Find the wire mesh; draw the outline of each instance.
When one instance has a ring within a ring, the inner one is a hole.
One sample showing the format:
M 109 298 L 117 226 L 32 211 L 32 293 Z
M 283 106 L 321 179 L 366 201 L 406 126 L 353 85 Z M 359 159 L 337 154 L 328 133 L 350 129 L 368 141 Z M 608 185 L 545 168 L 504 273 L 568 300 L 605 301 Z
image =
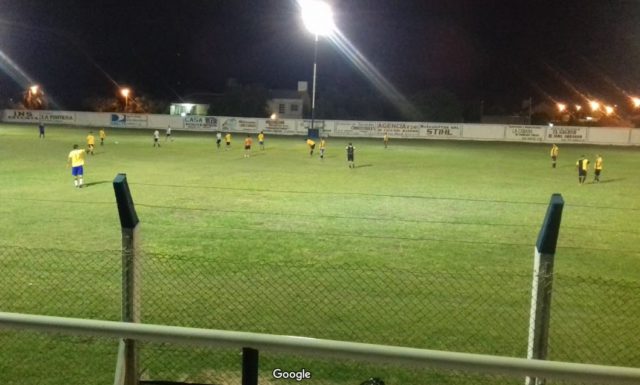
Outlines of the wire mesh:
M 141 263 L 136 277 L 141 291 L 141 321 L 149 323 L 304 336 L 339 340 L 520 357 L 526 356 L 532 273 L 525 271 L 498 271 L 473 267 L 445 270 L 440 267 L 422 270 L 366 267 L 354 264 L 288 263 L 269 263 L 197 258 L 187 256 L 140 253 Z M 119 320 L 121 315 L 122 261 L 121 251 L 79 251 L 1 247 L 0 310 L 5 311 L 112 320 Z M 640 311 L 639 282 L 584 277 L 556 274 L 553 285 L 549 350 L 549 359 L 555 360 L 640 367 L 640 339 L 635 332 Z M 87 384 L 113 375 L 117 343 L 77 337 L 48 336 L 14 331 L 0 331 L 0 384 Z M 260 379 L 264 382 L 274 382 L 273 369 L 296 371 L 304 368 L 312 373 L 314 383 L 359 384 L 370 378 L 380 378 L 387 384 L 414 383 L 453 384 L 501 384 L 522 383 L 522 379 L 377 365 L 338 360 L 306 358 L 262 352 L 260 358 Z M 241 355 L 238 349 L 191 348 L 165 344 L 143 343 L 140 352 L 140 378 L 147 381 L 174 381 L 214 384 L 240 384 Z

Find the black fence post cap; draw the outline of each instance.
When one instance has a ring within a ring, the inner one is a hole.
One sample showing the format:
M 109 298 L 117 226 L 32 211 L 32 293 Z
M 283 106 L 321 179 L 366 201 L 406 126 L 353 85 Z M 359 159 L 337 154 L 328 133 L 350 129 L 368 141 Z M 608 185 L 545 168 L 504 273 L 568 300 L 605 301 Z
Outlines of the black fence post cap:
M 139 221 L 133 202 L 125 174 L 123 173 L 118 173 L 113 182 L 114 189 L 117 203 L 118 211 L 122 228 L 133 229 L 139 222 Z

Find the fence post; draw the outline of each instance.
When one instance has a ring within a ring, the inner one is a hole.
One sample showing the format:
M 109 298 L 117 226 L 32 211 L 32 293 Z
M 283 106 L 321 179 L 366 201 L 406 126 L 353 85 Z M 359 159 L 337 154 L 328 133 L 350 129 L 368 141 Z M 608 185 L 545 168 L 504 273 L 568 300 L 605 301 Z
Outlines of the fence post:
M 134 206 L 125 174 L 120 173 L 116 176 L 113 183 L 121 225 L 122 241 L 122 321 L 140 323 L 140 289 L 139 284 L 136 280 L 138 274 L 140 259 L 138 253 L 138 227 L 139 221 Z M 125 356 L 124 385 L 138 385 L 138 352 L 135 340 L 125 339 Z
M 257 385 L 258 383 L 259 354 L 258 350 L 251 348 L 246 347 L 242 349 L 242 385 Z
M 529 329 L 527 359 L 545 360 L 547 356 L 552 290 L 554 259 L 558 236 L 559 232 L 564 201 L 560 194 L 553 194 L 545 216 L 543 224 L 538 236 L 534 256 L 534 260 L 532 290 Z M 525 385 L 543 385 L 546 381 L 541 378 L 526 377 Z

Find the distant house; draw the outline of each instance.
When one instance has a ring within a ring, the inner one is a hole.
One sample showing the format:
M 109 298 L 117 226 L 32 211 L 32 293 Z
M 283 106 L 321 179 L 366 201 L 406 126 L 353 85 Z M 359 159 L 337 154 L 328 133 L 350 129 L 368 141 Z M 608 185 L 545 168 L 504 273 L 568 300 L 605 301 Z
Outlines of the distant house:
M 192 115 L 196 115 L 207 116 L 210 104 L 183 103 L 172 103 L 170 107 L 170 115 L 179 115 L 183 116 Z
M 271 90 L 269 99 L 267 102 L 267 109 L 270 115 L 275 114 L 278 118 L 287 119 L 302 119 L 304 107 L 306 106 L 310 109 L 310 98 L 308 92 L 308 85 L 306 81 L 298 81 L 297 91 L 291 90 Z
M 299 91 L 291 90 L 271 90 L 269 99 L 267 102 L 267 109 L 270 115 L 274 114 L 281 119 L 302 119 L 303 115 L 303 110 L 304 100 L 303 96 Z

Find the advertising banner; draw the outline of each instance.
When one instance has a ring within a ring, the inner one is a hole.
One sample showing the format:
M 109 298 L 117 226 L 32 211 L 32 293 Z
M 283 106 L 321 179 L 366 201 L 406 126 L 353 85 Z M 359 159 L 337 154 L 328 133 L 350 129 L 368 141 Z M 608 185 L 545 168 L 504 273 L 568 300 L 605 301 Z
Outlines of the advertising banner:
M 14 110 L 5 110 L 5 116 L 4 120 L 10 122 L 22 122 L 26 123 L 31 122 L 39 122 L 61 124 L 67 123 L 72 124 L 76 122 L 76 114 L 72 112 L 58 111 L 36 111 Z
M 295 120 L 277 119 L 267 119 L 264 121 L 265 131 L 269 133 L 274 133 L 286 135 L 291 135 L 296 134 Z
M 145 128 L 149 127 L 148 126 L 148 119 L 147 115 L 118 114 L 112 113 L 110 121 L 110 126 L 115 127 Z
M 505 133 L 505 139 L 509 141 L 531 141 L 540 142 L 544 141 L 545 137 L 545 133 L 546 127 L 534 126 L 507 126 Z
M 386 131 L 390 137 L 419 138 L 457 138 L 461 136 L 462 124 L 449 124 L 445 123 L 441 124 L 436 123 L 412 122 L 364 122 L 354 121 L 344 122 L 336 122 L 335 134 L 341 136 L 354 136 L 377 137 L 382 137 Z
M 258 121 L 255 119 L 251 119 L 228 117 L 219 118 L 221 131 L 225 131 L 254 133 L 258 132 Z
M 218 120 L 216 117 L 208 116 L 187 116 L 183 118 L 184 120 L 184 128 L 190 130 L 211 131 L 217 129 L 218 124 Z
M 454 138 L 460 138 L 462 135 L 462 124 L 436 123 L 420 123 L 421 127 L 420 129 L 421 137 L 441 139 Z
M 137 128 L 144 128 L 148 127 L 148 119 L 147 115 L 137 115 L 126 114 L 125 117 L 125 123 L 126 127 Z
M 126 118 L 124 114 L 111 114 L 110 121 L 110 126 L 113 127 L 125 127 Z
M 547 130 L 547 141 L 556 142 L 582 142 L 586 141 L 587 133 L 588 132 L 586 127 L 548 127 Z

